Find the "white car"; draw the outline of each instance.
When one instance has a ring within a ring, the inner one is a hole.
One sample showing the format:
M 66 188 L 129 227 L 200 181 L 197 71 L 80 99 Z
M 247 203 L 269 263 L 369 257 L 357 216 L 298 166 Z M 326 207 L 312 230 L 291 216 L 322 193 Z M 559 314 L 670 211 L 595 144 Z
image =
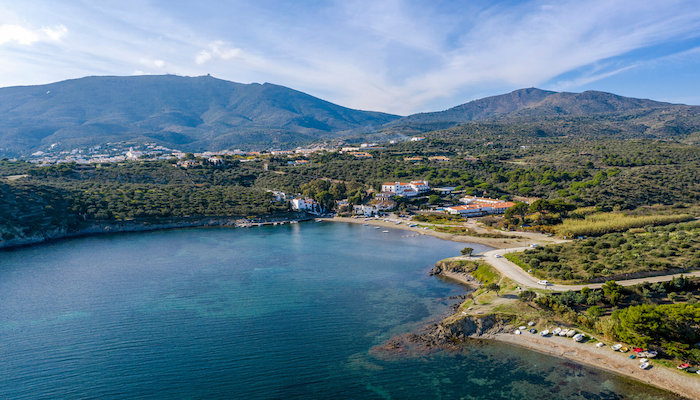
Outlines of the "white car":
M 537 282 L 541 285 L 548 286 L 552 284 L 547 281 L 549 280 L 541 280 Z
M 503 257 L 499 254 L 497 254 L 496 253 L 495 258 L 501 258 Z

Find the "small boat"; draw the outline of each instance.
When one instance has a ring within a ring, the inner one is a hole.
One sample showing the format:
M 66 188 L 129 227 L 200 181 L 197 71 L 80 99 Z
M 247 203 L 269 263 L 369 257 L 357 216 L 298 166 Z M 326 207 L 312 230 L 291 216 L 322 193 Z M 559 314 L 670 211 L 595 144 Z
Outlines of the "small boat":
M 383 230 L 382 233 L 387 233 L 390 231 L 386 230 Z
M 554 334 L 552 335 L 559 335 L 562 330 L 560 327 L 558 327 L 554 329 L 552 333 Z
M 533 328 L 528 331 L 532 334 L 536 334 L 537 332 L 537 330 Z
M 528 326 L 534 326 L 535 324 L 535 322 L 534 321 L 530 321 L 529 323 L 528 321 Z
M 528 328 L 525 326 L 519 326 L 518 329 L 522 330 L 526 330 Z
M 597 345 L 595 346 L 600 348 L 605 346 L 606 345 L 602 342 L 600 342 L 596 344 Z
M 639 365 L 641 366 L 638 366 L 642 369 L 648 369 L 650 367 L 650 363 L 649 362 L 645 362 Z
M 585 337 L 585 335 L 581 333 L 580 333 L 578 334 L 577 334 L 573 337 L 574 341 L 579 342 L 581 342 Z
M 547 329 L 546 329 L 542 331 L 541 330 L 540 335 L 544 337 L 544 336 L 548 336 L 550 333 L 551 332 Z
M 370 224 L 364 223 L 363 226 L 367 226 Z
M 687 363 L 681 364 L 676 367 L 680 370 L 684 370 L 689 368 L 690 366 L 690 364 Z
M 619 351 L 622 347 L 622 344 L 616 344 L 612 346 L 611 345 L 611 350 L 615 351 Z
M 621 352 L 625 353 L 629 351 L 629 348 L 625 347 L 623 347 L 620 349 L 620 353 Z
M 561 336 L 566 336 L 568 334 L 569 330 L 570 329 L 562 329 L 559 333 L 558 335 Z
M 576 331 L 573 329 L 572 329 L 565 335 L 568 337 L 572 337 L 576 335 Z
M 514 332 L 514 334 L 519 335 L 521 335 L 522 334 L 520 330 L 518 329 L 517 328 Z
M 653 358 L 657 356 L 657 351 L 652 350 L 648 350 L 645 357 L 649 358 Z
M 647 363 L 650 361 L 646 358 L 640 358 L 639 361 L 641 363 Z
M 375 229 L 380 229 L 380 227 L 379 226 L 375 226 Z

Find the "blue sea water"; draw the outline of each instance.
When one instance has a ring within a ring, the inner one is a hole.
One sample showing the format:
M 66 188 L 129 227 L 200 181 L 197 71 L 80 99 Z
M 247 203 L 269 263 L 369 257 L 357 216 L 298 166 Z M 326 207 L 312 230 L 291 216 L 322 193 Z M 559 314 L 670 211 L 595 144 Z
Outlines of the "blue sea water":
M 375 358 L 369 350 L 396 335 L 414 330 L 450 311 L 451 297 L 465 293 L 465 288 L 427 275 L 434 261 L 458 254 L 463 245 L 395 230 L 385 233 L 370 226 L 330 223 L 303 224 L 243 229 L 192 229 L 100 236 L 60 241 L 32 247 L 0 252 L 0 399 L 134 399 L 138 398 L 197 399 L 223 398 L 246 399 L 635 399 L 670 399 L 676 397 L 611 374 L 503 344 L 488 342 L 467 343 L 462 351 L 419 354 L 389 358 Z M 471 244 L 478 252 L 484 247 Z

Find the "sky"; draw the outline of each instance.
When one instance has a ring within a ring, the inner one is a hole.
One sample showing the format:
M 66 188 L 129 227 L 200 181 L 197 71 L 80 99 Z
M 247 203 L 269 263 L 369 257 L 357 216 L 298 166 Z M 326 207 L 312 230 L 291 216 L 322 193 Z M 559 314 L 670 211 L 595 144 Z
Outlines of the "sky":
M 242 83 L 269 82 L 290 87 L 347 107 L 401 114 L 441 110 L 475 99 L 527 87 L 564 91 L 602 90 L 626 96 L 700 105 L 700 0 L 560 0 L 556 1 L 330 0 L 217 0 L 88 1 L 0 0 L 0 87 L 41 84 L 92 75 L 175 74 L 189 76 L 207 75 Z

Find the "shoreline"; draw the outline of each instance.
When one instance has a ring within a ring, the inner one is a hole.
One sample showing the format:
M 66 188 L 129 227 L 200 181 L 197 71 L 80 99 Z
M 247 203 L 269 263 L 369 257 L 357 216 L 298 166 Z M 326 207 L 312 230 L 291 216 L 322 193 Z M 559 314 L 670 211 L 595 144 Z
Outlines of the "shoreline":
M 147 232 L 151 231 L 196 228 L 242 228 L 272 225 L 281 225 L 291 223 L 297 223 L 314 219 L 314 215 L 294 213 L 262 216 L 251 219 L 244 217 L 216 217 L 178 218 L 167 220 L 150 221 L 142 220 L 121 221 L 117 222 L 113 221 L 99 223 L 95 222 L 73 232 L 58 229 L 43 235 L 38 235 L 16 239 L 0 241 L 0 251 L 9 250 L 50 243 L 62 240 L 103 235 L 134 232 Z
M 191 228 L 216 227 L 230 227 L 235 228 L 293 223 L 317 219 L 332 222 L 341 222 L 376 226 L 404 230 L 455 242 L 480 244 L 497 249 L 505 249 L 525 246 L 531 243 L 555 242 L 547 237 L 537 238 L 507 239 L 448 234 L 406 225 L 405 221 L 400 224 L 372 218 L 323 217 L 307 214 L 292 213 L 275 216 L 270 215 L 253 219 L 242 217 L 208 217 L 188 219 L 175 219 L 168 221 L 127 221 L 92 224 L 78 231 L 69 233 L 56 231 L 47 235 L 30 237 L 12 241 L 0 241 L 0 251 L 30 246 L 67 239 L 108 234 Z M 600 348 L 557 337 L 542 337 L 528 334 L 518 335 L 503 332 L 469 335 L 475 339 L 494 340 L 522 347 L 526 349 L 588 365 L 639 381 L 688 398 L 700 400 L 700 379 L 693 379 L 682 374 L 664 367 L 655 367 L 649 370 L 638 369 L 638 363 L 617 352 L 612 352 L 608 346 Z M 469 274 L 444 271 L 438 277 L 473 288 L 479 285 Z M 472 257 L 459 256 L 453 258 L 468 259 Z
M 509 333 L 499 333 L 476 338 L 481 339 L 489 339 L 514 345 L 530 350 L 602 369 L 691 399 L 700 400 L 700 379 L 693 376 L 683 376 L 690 374 L 685 372 L 677 372 L 662 366 L 660 367 L 652 364 L 652 368 L 645 370 L 639 369 L 639 362 L 635 359 L 629 359 L 627 353 L 613 352 L 608 345 L 601 348 L 596 347 L 589 343 L 577 343 L 570 339 L 556 336 L 542 337 L 538 334 L 533 335 L 528 333 L 517 335 Z
M 538 234 L 531 234 L 532 237 L 512 238 L 490 238 L 475 236 L 459 235 L 440 232 L 430 229 L 424 229 L 420 227 L 411 227 L 405 224 L 413 222 L 403 220 L 401 224 L 397 224 L 391 220 L 387 222 L 382 219 L 372 218 L 363 218 L 341 217 L 336 216 L 331 218 L 320 218 L 325 221 L 334 222 L 342 222 L 356 224 L 364 224 L 389 228 L 405 230 L 423 235 L 432 236 L 443 240 L 447 240 L 455 242 L 480 244 L 496 249 L 506 249 L 516 247 L 524 247 L 534 243 L 544 243 L 555 242 L 556 240 L 547 236 Z

